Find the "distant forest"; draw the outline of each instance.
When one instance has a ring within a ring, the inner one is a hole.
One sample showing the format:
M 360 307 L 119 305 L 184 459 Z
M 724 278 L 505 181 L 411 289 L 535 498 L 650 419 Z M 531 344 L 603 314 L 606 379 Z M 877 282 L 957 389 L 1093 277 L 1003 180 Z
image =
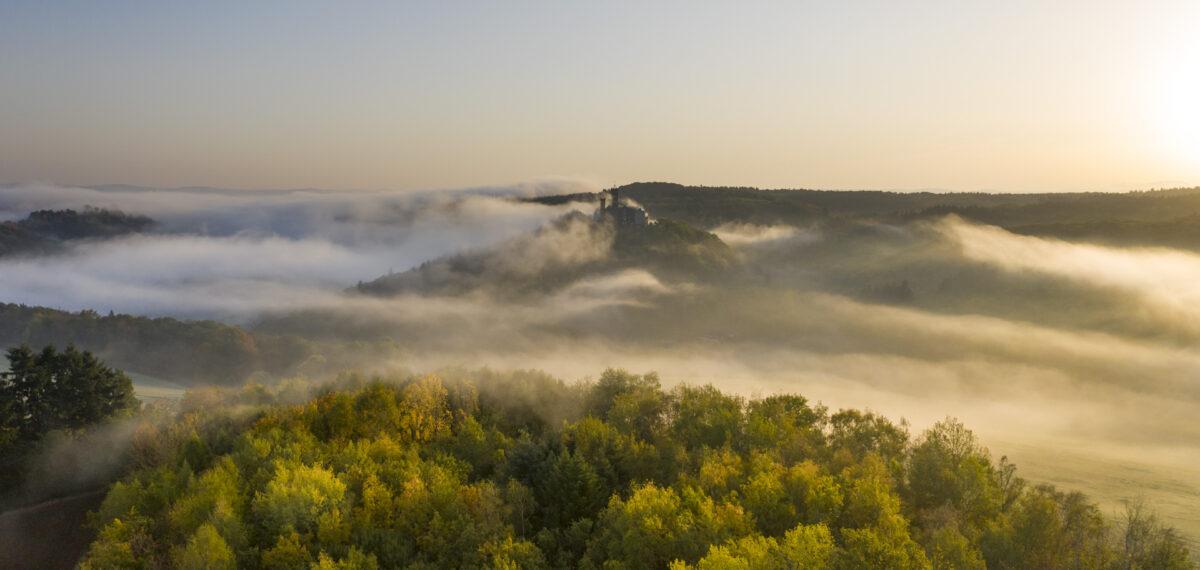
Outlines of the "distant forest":
M 0 304 L 0 347 L 27 344 L 32 346 L 73 344 L 104 356 L 108 361 L 119 367 L 184 383 L 196 382 L 239 383 L 256 370 L 279 372 L 291 370 L 315 352 L 311 344 L 293 335 L 253 335 L 240 328 L 212 321 L 182 321 L 171 318 L 152 318 L 118 314 L 101 315 L 93 310 L 70 312 L 11 304 Z
M 41 210 L 30 213 L 24 220 L 0 222 L 0 255 L 54 253 L 60 251 L 63 242 L 73 240 L 110 238 L 121 235 L 150 231 L 154 226 L 155 222 L 146 216 L 129 214 L 120 211 L 87 207 L 81 212 L 69 209 L 63 210 Z
M 102 315 L 92 310 L 72 312 L 0 302 L 0 347 L 57 345 L 62 346 L 74 345 L 95 353 L 116 367 L 184 384 L 239 384 L 255 373 L 264 373 L 275 378 L 298 374 L 321 375 L 341 370 L 364 358 L 391 357 L 399 350 L 389 338 L 339 340 L 327 338 L 311 340 L 290 332 L 252 332 L 240 327 L 213 321 L 186 321 L 168 317 L 154 318 L 113 313 Z
M 1013 194 L 972 192 L 959 193 L 810 190 L 762 190 L 754 188 L 690 186 L 661 182 L 644 182 L 619 187 L 620 195 L 634 200 L 656 218 L 671 218 L 709 231 L 725 223 L 806 225 L 818 222 L 861 220 L 877 223 L 898 223 L 919 219 L 930 219 L 953 214 L 972 221 L 1000 226 L 1016 233 L 1120 245 L 1163 246 L 1200 249 L 1200 187 L 1117 193 L 1059 193 Z M 596 200 L 595 194 L 578 194 L 531 199 L 546 204 Z

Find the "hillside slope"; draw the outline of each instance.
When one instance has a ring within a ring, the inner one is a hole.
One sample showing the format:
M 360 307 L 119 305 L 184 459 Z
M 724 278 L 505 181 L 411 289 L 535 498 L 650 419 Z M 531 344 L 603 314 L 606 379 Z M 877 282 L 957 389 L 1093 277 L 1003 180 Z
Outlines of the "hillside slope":
M 88 239 L 106 239 L 129 234 L 146 232 L 156 225 L 150 218 L 107 209 L 87 208 L 80 212 L 73 210 L 41 210 L 32 212 L 24 220 L 0 222 L 0 255 L 56 253 L 61 250 L 64 242 Z
M 558 219 L 534 232 L 486 249 L 466 252 L 429 261 L 410 270 L 358 284 L 353 290 L 367 294 L 385 296 L 407 293 L 459 295 L 480 290 L 511 296 L 522 296 L 557 291 L 585 277 L 635 268 L 647 270 L 661 277 L 711 279 L 735 264 L 734 252 L 715 235 L 694 228 L 686 223 L 665 219 L 657 220 L 644 227 L 619 227 L 593 221 L 579 213 Z

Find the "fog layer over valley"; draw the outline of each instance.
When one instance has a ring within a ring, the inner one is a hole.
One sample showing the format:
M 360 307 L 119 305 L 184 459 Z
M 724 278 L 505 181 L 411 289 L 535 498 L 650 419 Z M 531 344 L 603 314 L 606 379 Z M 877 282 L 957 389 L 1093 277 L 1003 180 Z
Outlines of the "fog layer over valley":
M 73 243 L 55 255 L 0 257 L 0 301 L 64 309 L 222 320 L 255 332 L 297 335 L 312 342 L 390 340 L 400 353 L 354 363 L 363 370 L 402 368 L 421 371 L 450 366 L 541 369 L 567 380 L 595 375 L 609 367 L 658 372 L 666 385 L 687 381 L 745 394 L 798 393 L 833 408 L 867 408 L 912 422 L 915 432 L 950 414 L 981 434 L 994 454 L 1036 463 L 1066 445 L 1082 461 L 1148 469 L 1145 486 L 1166 520 L 1194 534 L 1186 514 L 1200 508 L 1200 424 L 1200 383 L 1199 254 L 1142 241 L 1128 245 L 1019 234 L 1022 219 L 982 223 L 1039 204 L 1030 196 L 1004 200 L 947 195 L 944 202 L 1001 208 L 963 216 L 957 211 L 911 215 L 912 204 L 858 213 L 826 204 L 793 206 L 781 220 L 755 212 L 737 220 L 700 190 L 656 211 L 654 196 L 635 195 L 654 219 L 675 216 L 692 223 L 616 229 L 591 222 L 597 187 L 561 181 L 528 187 L 418 193 L 100 189 L 22 186 L 0 188 L 0 216 L 19 221 L 35 210 L 98 207 L 147 216 L 156 222 L 155 230 Z M 1108 507 L 1121 498 L 1118 490 L 1075 480 Z M 919 210 L 941 207 L 936 195 L 919 195 Z M 1154 485 L 1180 482 L 1168 495 L 1155 495 Z M 574 199 L 529 201 L 553 194 L 577 194 Z M 1054 478 L 1053 465 L 1025 476 Z M 1133 498 L 1140 490 L 1132 483 L 1123 492 Z
M 0 258 L 0 287 L 8 301 L 42 306 L 192 318 L 215 318 L 241 323 L 261 313 L 335 304 L 338 292 L 359 280 L 370 279 L 392 270 L 402 271 L 430 259 L 521 235 L 571 210 L 567 207 L 520 204 L 508 198 L 548 191 L 543 184 L 517 188 L 417 193 L 294 191 L 225 191 L 210 189 L 159 190 L 66 188 L 54 186 L 17 186 L 0 189 L 0 218 L 16 221 L 37 210 L 95 207 L 144 214 L 156 221 L 158 231 L 102 240 L 83 241 L 57 256 Z

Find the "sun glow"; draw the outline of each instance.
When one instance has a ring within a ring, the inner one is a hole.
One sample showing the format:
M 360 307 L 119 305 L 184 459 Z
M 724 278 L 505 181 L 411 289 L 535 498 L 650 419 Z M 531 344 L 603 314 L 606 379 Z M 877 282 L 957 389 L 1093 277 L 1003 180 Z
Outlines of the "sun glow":
M 1157 91 L 1153 94 L 1154 116 L 1158 131 L 1163 137 L 1161 143 L 1172 158 L 1184 161 L 1188 166 L 1200 168 L 1200 47 L 1177 52 L 1178 57 L 1171 64 L 1162 68 L 1155 83 Z

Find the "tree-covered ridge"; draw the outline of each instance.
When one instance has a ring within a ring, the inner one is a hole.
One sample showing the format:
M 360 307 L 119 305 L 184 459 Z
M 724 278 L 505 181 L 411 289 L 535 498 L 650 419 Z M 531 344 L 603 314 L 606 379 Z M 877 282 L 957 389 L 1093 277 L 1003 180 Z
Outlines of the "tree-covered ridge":
M 486 249 L 465 252 L 428 261 L 413 269 L 357 284 L 353 291 L 374 295 L 393 295 L 407 293 L 456 295 L 485 290 L 505 297 L 554 292 L 587 277 L 634 268 L 647 270 L 663 278 L 711 278 L 734 264 L 734 252 L 714 234 L 694 228 L 686 223 L 667 219 L 656 220 L 644 227 L 616 227 L 611 224 L 595 222 L 583 214 L 575 213 L 555 220 L 538 230 Z
M 1200 226 L 1196 220 L 1200 209 L 1200 187 L 1118 193 L 1090 192 L 1023 194 L 971 192 L 915 192 L 808 190 L 762 190 L 757 188 L 692 186 L 661 182 L 638 182 L 619 187 L 621 195 L 634 199 L 654 217 L 677 220 L 703 230 L 714 230 L 725 224 L 764 226 L 779 225 L 805 227 L 818 225 L 832 234 L 860 231 L 880 224 L 907 225 L 915 221 L 942 219 L 951 215 L 973 222 L 999 226 L 1016 233 L 1123 247 L 1170 247 L 1190 249 L 1200 248 Z M 599 194 L 578 193 L 532 198 L 527 200 L 550 205 L 597 202 Z
M 187 385 L 199 382 L 236 383 L 259 371 L 278 377 L 299 373 L 314 374 L 345 368 L 347 363 L 363 356 L 384 356 L 396 349 L 387 338 L 372 343 L 360 342 L 312 341 L 290 333 L 252 332 L 237 326 L 211 321 L 186 321 L 168 317 L 154 318 L 124 314 L 103 315 L 91 310 L 72 312 L 0 302 L 0 348 L 26 344 L 35 346 L 72 344 L 101 355 L 113 366 L 159 377 Z
M 1004 226 L 1038 223 L 1099 221 L 1120 219 L 1150 221 L 1168 221 L 1200 210 L 1200 187 L 1119 193 L 1079 192 L 1025 194 L 972 192 L 911 192 L 844 190 L 762 190 L 758 188 L 690 186 L 661 182 L 638 182 L 619 187 L 621 195 L 634 199 L 653 215 L 681 220 L 702 228 L 711 228 L 726 222 L 763 224 L 780 223 L 796 224 L 824 217 L 928 217 L 952 214 L 986 223 Z M 536 199 L 551 204 L 556 196 Z
M 635 183 L 619 187 L 620 195 L 631 198 L 644 207 L 651 216 L 658 218 L 671 218 L 704 229 L 712 229 L 723 224 L 733 222 L 762 225 L 789 224 L 801 224 L 824 218 L 829 214 L 826 209 L 807 200 L 803 196 L 783 191 L 763 191 L 751 188 L 697 187 L 666 183 Z
M 1100 221 L 1068 222 L 1053 222 L 1013 226 L 1007 229 L 1019 234 L 1055 238 L 1078 242 L 1088 242 L 1112 246 L 1137 247 L 1169 247 L 1188 250 L 1200 250 L 1200 215 L 1193 213 L 1176 219 L 1148 221 L 1121 219 L 1111 219 Z
M 280 404 L 298 395 L 298 384 L 285 384 L 274 394 L 252 384 L 238 393 L 213 389 L 189 392 L 178 420 L 164 426 L 142 425 L 134 439 L 132 475 L 113 486 L 93 522 L 101 533 L 82 564 L 83 568 L 577 568 L 1186 568 L 1188 553 L 1176 535 L 1136 509 L 1120 524 L 1109 523 L 1083 495 L 1026 485 L 1005 459 L 996 464 L 970 431 L 950 418 L 912 439 L 906 428 L 874 413 L 846 410 L 833 413 L 794 394 L 747 399 L 722 393 L 711 386 L 662 388 L 656 376 L 607 370 L 596 383 L 569 384 L 537 372 L 448 371 L 441 374 L 370 381 L 352 374 L 301 405 Z M 255 412 L 230 412 L 247 404 L 261 405 Z
M 75 344 L 106 355 L 107 359 L 120 367 L 184 382 L 197 378 L 207 378 L 218 382 L 242 379 L 255 370 L 281 368 L 306 356 L 304 342 L 298 339 L 259 339 L 237 327 L 212 321 L 190 322 L 169 318 L 152 318 L 113 314 L 103 316 L 93 311 L 70 312 L 11 304 L 0 304 L 0 343 L 12 345 L 23 343 L 38 346 L 46 344 Z
M 59 250 L 62 242 L 70 240 L 109 238 L 127 234 L 144 232 L 153 228 L 155 222 L 146 216 L 130 214 L 115 210 L 87 207 L 81 212 L 70 209 L 62 210 L 40 210 L 30 213 L 26 219 L 0 223 L 0 255 L 20 253 L 51 253 Z
M 625 228 L 616 234 L 613 246 L 613 253 L 617 263 L 623 266 L 647 268 L 667 277 L 702 278 L 718 277 L 736 262 L 732 250 L 714 234 L 696 228 L 684 222 L 664 218 L 653 221 L 644 228 Z

